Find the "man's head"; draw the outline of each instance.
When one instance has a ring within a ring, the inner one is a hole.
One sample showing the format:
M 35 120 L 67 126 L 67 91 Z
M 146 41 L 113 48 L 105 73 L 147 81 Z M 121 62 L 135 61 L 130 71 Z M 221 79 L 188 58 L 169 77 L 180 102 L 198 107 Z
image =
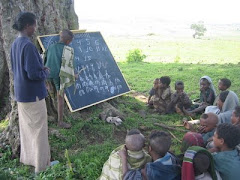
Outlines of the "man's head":
M 219 151 L 224 151 L 224 149 L 234 149 L 239 143 L 240 145 L 240 128 L 237 126 L 227 123 L 223 123 L 219 125 L 218 126 L 214 134 L 213 138 L 214 146 L 219 149 L 221 150 Z
M 143 149 L 145 143 L 145 139 L 144 137 L 138 129 L 133 129 L 129 131 L 126 136 L 125 141 L 126 146 L 128 150 L 134 151 L 138 151 L 142 150 L 142 147 Z
M 171 81 L 170 77 L 168 76 L 162 76 L 160 79 L 160 88 L 166 89 L 164 88 L 166 88 L 170 85 Z
M 205 133 L 212 131 L 215 127 L 216 129 L 216 127 L 218 123 L 218 118 L 216 114 L 212 113 L 205 113 L 201 115 L 200 120 L 201 131 L 204 133 Z
M 203 91 L 207 90 L 210 86 L 210 85 L 209 81 L 205 78 L 202 78 L 200 81 L 200 90 Z
M 64 43 L 66 45 L 70 44 L 73 38 L 74 37 L 72 32 L 71 31 L 67 29 L 63 29 L 60 33 L 60 41 Z
M 157 78 L 154 80 L 153 87 L 155 89 L 159 88 L 160 83 L 160 79 L 158 78 Z
M 223 105 L 229 93 L 229 91 L 224 91 L 220 93 L 219 98 L 217 102 L 217 105 L 220 110 L 222 110 Z
M 235 109 L 232 114 L 231 119 L 231 123 L 234 125 L 240 125 L 240 106 L 236 106 Z
M 218 88 L 220 91 L 224 91 L 230 87 L 231 85 L 231 81 L 230 80 L 226 78 L 223 78 L 219 80 L 218 84 Z
M 154 131 L 150 134 L 149 141 L 149 154 L 152 156 L 154 154 L 158 155 L 160 157 L 164 157 L 167 152 L 168 152 L 171 145 L 171 138 L 169 134 L 165 132 L 161 131 Z
M 184 83 L 181 81 L 176 81 L 175 85 L 175 89 L 177 92 L 178 93 L 182 93 L 184 90 Z
M 194 168 L 195 176 L 199 175 L 205 172 L 207 172 L 208 169 L 210 165 L 210 160 L 208 156 L 209 155 L 207 155 L 204 153 L 198 152 L 200 153 L 197 153 L 193 159 L 193 164 Z

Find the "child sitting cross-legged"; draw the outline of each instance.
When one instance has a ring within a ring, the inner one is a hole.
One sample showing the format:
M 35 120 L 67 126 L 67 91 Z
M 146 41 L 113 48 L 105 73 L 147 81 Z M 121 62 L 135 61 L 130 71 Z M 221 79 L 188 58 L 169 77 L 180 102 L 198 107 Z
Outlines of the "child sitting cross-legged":
M 213 158 L 210 152 L 203 148 L 198 146 L 191 146 L 193 147 L 189 147 L 187 151 L 185 152 L 182 167 L 182 180 L 221 180 L 221 178 L 219 174 L 215 169 L 214 165 Z
M 157 180 L 161 179 L 168 180 L 180 180 L 181 178 L 180 174 L 181 170 L 181 168 L 175 156 L 172 154 L 168 152 L 171 145 L 171 138 L 169 134 L 165 132 L 161 131 L 156 131 L 152 132 L 149 138 L 149 142 L 148 151 L 154 161 L 146 164 L 144 169 L 132 170 L 129 169 L 127 165 L 126 152 L 126 150 L 124 150 L 120 151 L 120 155 L 123 165 L 123 169 L 124 179 L 127 180 L 137 179 L 152 180 Z
M 187 109 L 190 108 L 192 103 L 189 97 L 184 91 L 184 83 L 181 81 L 176 81 L 175 86 L 175 88 L 176 92 L 172 94 L 171 99 L 171 101 L 168 107 L 168 113 L 171 113 L 176 112 L 181 115 L 184 115 L 183 110 L 183 108 Z
M 115 180 L 122 180 L 123 175 L 122 172 L 122 164 L 119 155 L 119 151 L 124 148 L 125 150 L 125 146 L 127 148 L 126 155 L 127 162 L 127 166 L 131 169 L 143 168 L 146 163 L 151 161 L 152 159 L 151 158 L 143 149 L 145 143 L 145 139 L 144 137 L 138 129 L 131 129 L 127 134 L 125 140 L 125 145 L 122 145 L 114 150 L 113 150 L 108 159 L 104 164 L 102 170 L 101 177 L 100 175 L 99 180 L 110 180 L 108 179 Z
M 212 153 L 215 165 L 216 170 L 219 171 L 220 174 L 223 180 L 238 180 L 240 177 L 240 155 L 238 150 L 236 147 L 240 142 L 240 128 L 234 125 L 227 123 L 223 123 L 219 125 L 218 125 L 213 138 L 214 145 L 217 151 L 218 152 Z

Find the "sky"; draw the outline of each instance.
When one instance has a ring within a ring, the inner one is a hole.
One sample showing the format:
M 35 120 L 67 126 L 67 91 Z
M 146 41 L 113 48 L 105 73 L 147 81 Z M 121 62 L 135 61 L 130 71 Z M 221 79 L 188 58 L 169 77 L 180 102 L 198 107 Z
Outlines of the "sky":
M 152 17 L 156 17 L 168 20 L 185 21 L 197 21 L 201 20 L 207 23 L 240 23 L 240 13 L 239 9 L 240 5 L 240 1 L 238 0 L 177 0 L 84 0 L 75 0 L 75 10 L 78 15 L 80 20 L 86 18 L 102 18 L 107 20 L 117 18 Z
M 75 11 L 79 18 L 79 22 L 80 28 L 90 30 L 95 30 L 110 34 L 141 34 L 152 33 L 175 34 L 177 28 L 178 29 L 177 33 L 182 34 L 189 34 L 191 24 L 200 21 L 204 21 L 204 24 L 227 24 L 240 23 L 240 0 L 160 0 L 84 0 L 75 0 L 74 3 L 75 7 Z M 209 31 L 211 29 L 207 27 Z

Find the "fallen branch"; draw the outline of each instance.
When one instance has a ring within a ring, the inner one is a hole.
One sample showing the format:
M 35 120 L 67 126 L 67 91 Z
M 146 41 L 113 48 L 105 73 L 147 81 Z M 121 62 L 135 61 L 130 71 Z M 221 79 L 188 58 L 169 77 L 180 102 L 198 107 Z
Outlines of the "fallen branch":
M 182 132 L 188 132 L 188 130 L 178 129 L 179 128 L 170 127 L 164 124 L 160 123 L 154 123 L 154 125 L 156 125 L 166 129 L 172 130 L 176 130 Z
M 173 133 L 168 130 L 168 131 L 174 139 L 175 139 L 179 142 L 182 143 L 182 141 L 177 138 Z

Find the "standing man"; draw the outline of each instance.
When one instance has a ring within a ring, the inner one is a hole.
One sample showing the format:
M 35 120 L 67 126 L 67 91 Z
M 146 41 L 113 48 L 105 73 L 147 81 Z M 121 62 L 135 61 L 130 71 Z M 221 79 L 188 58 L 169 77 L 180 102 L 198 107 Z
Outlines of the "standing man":
M 57 93 L 58 111 L 58 126 L 62 128 L 71 128 L 71 124 L 64 122 L 63 122 L 64 100 L 64 89 L 70 86 L 74 83 L 75 79 L 73 65 L 74 52 L 73 48 L 72 48 L 68 46 L 71 42 L 73 38 L 73 33 L 69 30 L 65 29 L 60 32 L 60 41 L 57 43 L 50 46 L 49 47 L 46 52 L 45 57 L 46 55 L 46 59 L 45 66 L 51 69 L 50 73 L 48 77 L 48 82 L 52 83 L 56 89 Z

